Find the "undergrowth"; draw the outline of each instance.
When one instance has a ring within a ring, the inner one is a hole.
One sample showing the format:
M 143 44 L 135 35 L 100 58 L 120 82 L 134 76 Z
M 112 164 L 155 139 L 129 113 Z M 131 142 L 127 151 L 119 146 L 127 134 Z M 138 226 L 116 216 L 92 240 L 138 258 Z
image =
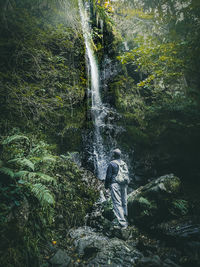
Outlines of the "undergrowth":
M 69 156 L 60 156 L 56 155 L 53 147 L 31 135 L 25 135 L 21 133 L 16 133 L 1 138 L 0 171 L 0 232 L 1 236 L 0 249 L 0 255 L 3 266 L 11 267 L 26 266 L 39 266 L 41 255 L 39 247 L 58 238 L 54 234 L 57 228 L 63 228 L 64 234 L 72 227 L 84 224 L 84 218 L 98 196 L 96 185 L 86 179 L 93 179 L 93 177 L 86 177 L 85 170 L 81 170 L 76 164 L 71 161 Z

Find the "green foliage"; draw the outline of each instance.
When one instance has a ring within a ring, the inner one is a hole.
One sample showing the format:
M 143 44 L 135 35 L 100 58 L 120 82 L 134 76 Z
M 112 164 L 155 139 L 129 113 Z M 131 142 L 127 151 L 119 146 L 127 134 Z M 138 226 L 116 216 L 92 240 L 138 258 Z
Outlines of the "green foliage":
M 29 143 L 29 138 L 27 136 L 17 135 L 18 134 L 10 136 L 3 140 L 2 144 L 5 145 L 9 144 L 16 141 L 23 140 L 23 139 L 28 141 Z
M 123 62 L 121 63 L 126 63 L 131 61 L 131 64 L 137 66 L 137 69 L 145 74 L 146 78 L 138 83 L 138 87 L 142 87 L 146 88 L 150 87 L 152 91 L 155 95 L 159 89 L 162 89 L 168 87 L 171 85 L 174 87 L 176 83 L 180 83 L 179 80 L 183 76 L 184 66 L 183 60 L 181 57 L 178 45 L 174 42 L 170 42 L 160 43 L 157 39 L 150 37 L 146 38 L 142 36 L 139 36 L 134 40 L 138 47 L 134 49 L 130 52 L 125 53 L 125 56 L 119 59 Z M 171 93 L 169 89 L 168 92 L 174 95 L 174 89 Z M 162 81 L 162 85 L 158 84 Z
M 89 179 L 88 174 L 78 168 L 71 160 L 70 156 L 57 156 L 51 151 L 55 148 L 49 145 L 45 142 L 37 139 L 35 136 L 20 135 L 28 138 L 14 138 L 17 134 L 11 135 L 1 138 L 3 146 L 1 155 L 0 180 L 0 232 L 4 245 L 0 247 L 5 255 L 12 255 L 14 258 L 7 257 L 3 257 L 3 262 L 7 266 L 21 266 L 23 262 L 26 267 L 26 257 L 29 256 L 28 265 L 30 260 L 38 266 L 39 258 L 39 249 L 44 239 L 49 241 L 52 237 L 52 229 L 56 229 L 58 224 L 58 218 L 62 215 L 66 229 L 84 224 L 84 218 L 98 196 L 96 185 L 92 185 L 92 180 L 88 180 L 88 184 L 86 183 L 85 178 Z M 24 203 L 28 202 L 26 210 Z M 90 179 L 94 179 L 93 175 Z M 34 261 L 31 257 L 35 257 Z
M 8 164 L 12 163 L 16 163 L 22 167 L 24 168 L 27 167 L 33 171 L 34 171 L 34 165 L 29 159 L 25 158 L 15 158 L 17 159 L 12 159 L 8 161 Z
M 1 167 L 0 170 L 0 172 L 6 175 L 11 177 L 12 179 L 14 176 L 14 172 L 9 168 L 5 167 Z
M 43 207 L 45 207 L 49 205 L 54 205 L 55 203 L 55 201 L 51 193 L 47 188 L 46 186 L 41 184 L 42 183 L 38 183 L 36 184 L 32 184 L 34 185 L 29 184 L 29 185 L 31 189 L 31 191 L 39 201 Z
M 172 205 L 170 209 L 171 214 L 177 217 L 183 215 L 181 216 L 187 215 L 189 210 L 189 206 L 187 201 L 182 199 L 177 199 L 173 201 L 172 204 Z
M 19 158 L 18 154 L 20 150 L 17 149 L 14 154 L 16 158 L 10 159 L 5 162 L 4 161 L 4 165 L 9 167 L 1 167 L 0 170 L 2 173 L 13 178 L 17 179 L 19 184 L 24 186 L 31 191 L 38 200 L 43 208 L 49 205 L 54 204 L 54 197 L 46 187 L 45 185 L 41 184 L 41 182 L 48 184 L 54 183 L 55 186 L 56 180 L 52 177 L 47 174 L 40 172 L 34 172 L 35 168 L 39 170 L 47 170 L 46 162 L 48 161 L 52 162 L 52 160 L 55 161 L 55 158 L 51 155 L 44 153 L 48 151 L 42 150 L 42 146 L 37 145 L 37 150 L 32 143 L 30 148 L 30 141 L 28 137 L 20 135 L 13 135 L 6 137 L 2 142 L 3 146 L 3 155 L 7 155 L 6 150 L 10 151 L 10 148 L 12 151 L 12 144 L 15 143 L 15 147 L 24 146 L 20 144 L 21 140 L 28 140 L 28 144 L 24 144 L 29 147 L 28 148 L 27 156 L 23 158 Z M 38 153 L 39 149 L 43 157 L 38 157 Z M 29 158 L 29 153 L 35 162 L 33 163 Z M 37 157 L 33 158 L 35 152 L 37 153 Z M 39 161 L 39 166 L 37 165 Z
M 63 129 L 67 123 L 77 123 L 76 126 L 80 127 L 77 122 L 74 114 L 74 110 L 78 105 L 83 111 L 85 92 L 85 63 L 83 42 L 78 14 L 77 3 L 73 1 L 62 2 L 62 5 L 49 3 L 43 1 L 35 3 L 28 1 L 17 2 L 19 1 L 9 1 L 8 5 L 3 6 L 2 12 L 5 12 L 0 31 L 1 35 L 0 46 L 2 52 L 0 58 L 0 111 L 1 115 L 0 124 L 1 131 L 6 133 L 13 127 L 18 127 L 31 130 L 35 129 L 38 133 L 45 134 L 50 134 L 56 138 L 61 135 Z M 66 16 L 70 9 L 72 13 L 72 18 Z M 24 138 L 17 135 L 11 138 L 23 139 Z M 13 35 L 8 35 L 7 29 L 11 30 Z M 82 119 L 81 124 L 85 121 Z

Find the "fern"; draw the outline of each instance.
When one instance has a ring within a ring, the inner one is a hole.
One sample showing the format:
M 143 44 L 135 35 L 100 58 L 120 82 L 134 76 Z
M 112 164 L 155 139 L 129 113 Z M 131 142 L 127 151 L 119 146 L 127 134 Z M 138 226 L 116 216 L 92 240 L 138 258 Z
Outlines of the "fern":
M 38 178 L 46 182 L 51 182 L 55 184 L 56 184 L 56 180 L 52 177 L 48 175 L 43 173 L 38 172 L 36 173 L 38 177 Z
M 34 170 L 34 163 L 29 160 L 30 159 L 22 158 L 18 158 L 10 160 L 9 159 L 8 163 L 15 163 L 15 162 L 17 163 L 23 167 L 29 167 L 33 172 Z
M 23 139 L 28 140 L 26 141 L 30 142 L 28 137 L 21 135 L 11 135 L 13 136 L 9 136 L 1 143 L 4 145 L 6 145 L 12 143 L 13 141 L 17 141 Z
M 47 155 L 46 157 L 45 155 L 42 159 L 42 161 L 51 161 L 56 162 L 56 157 L 51 155 Z
M 31 190 L 32 194 L 33 193 L 40 203 L 42 207 L 46 207 L 50 205 L 54 205 L 55 203 L 54 197 L 53 196 L 47 188 L 46 186 L 41 184 L 42 183 L 38 183 L 30 186 Z
M 22 171 L 24 170 L 17 172 L 14 174 L 15 179 L 16 178 L 22 178 L 29 174 L 31 172 L 27 171 Z
M 12 170 L 9 168 L 5 167 L 1 167 L 0 170 L 0 172 L 11 177 L 12 179 L 14 177 L 14 173 L 13 170 Z
M 36 180 L 43 181 L 48 183 L 52 183 L 51 182 L 55 184 L 56 184 L 56 180 L 52 177 L 46 174 L 39 172 L 28 172 L 27 179 L 28 177 L 29 181 L 33 182 L 33 177 Z
M 20 163 L 22 166 L 26 166 L 30 168 L 30 169 L 34 171 L 34 164 L 28 159 L 24 158 L 21 162 L 20 160 Z

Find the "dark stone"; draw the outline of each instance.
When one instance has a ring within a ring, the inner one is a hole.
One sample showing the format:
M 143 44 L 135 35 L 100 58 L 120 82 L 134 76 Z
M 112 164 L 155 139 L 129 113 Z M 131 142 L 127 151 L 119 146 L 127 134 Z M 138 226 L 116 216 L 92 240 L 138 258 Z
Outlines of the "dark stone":
M 139 261 L 136 266 L 137 267 L 158 267 L 163 266 L 159 256 L 155 255 L 151 257 L 144 257 L 141 259 Z
M 69 266 L 71 262 L 71 258 L 68 255 L 66 251 L 59 249 L 49 261 L 53 267 L 65 267 Z
M 155 231 L 159 231 L 162 235 L 169 239 L 176 240 L 176 242 L 189 241 L 199 241 L 200 243 L 200 224 L 193 224 L 191 220 L 187 219 L 181 219 L 177 220 L 174 220 L 162 223 L 158 225 L 154 228 Z
M 200 262 L 200 224 L 195 224 L 190 220 L 186 218 L 185 219 L 181 219 L 169 221 L 158 225 L 153 228 L 154 232 L 167 242 L 169 245 L 174 246 L 180 250 L 186 257 L 187 255 L 187 260 L 191 261 L 195 264 Z
M 117 238 L 109 238 L 101 234 L 95 232 L 93 228 L 85 227 L 83 228 L 79 228 L 75 230 L 71 230 L 70 235 L 73 240 L 73 242 L 79 257 L 83 261 L 85 262 L 85 266 L 133 266 L 137 261 L 139 259 L 143 256 L 136 248 L 130 245 L 124 241 Z
M 139 224 L 145 226 L 150 226 L 158 223 L 172 216 L 173 211 L 174 213 L 173 205 L 174 201 L 177 197 L 180 191 L 180 179 L 176 177 L 172 174 L 166 175 L 154 180 L 150 182 L 146 185 L 139 188 L 130 194 L 128 196 L 128 219 L 131 224 Z
M 180 267 L 180 265 L 178 265 L 171 260 L 169 259 L 165 259 L 163 262 L 163 267 Z

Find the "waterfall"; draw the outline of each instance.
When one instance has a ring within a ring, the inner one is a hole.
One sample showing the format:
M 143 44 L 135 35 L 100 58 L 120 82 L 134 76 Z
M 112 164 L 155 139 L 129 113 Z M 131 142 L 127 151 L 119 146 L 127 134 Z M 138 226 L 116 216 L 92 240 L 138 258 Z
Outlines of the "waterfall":
M 90 76 L 90 86 L 92 102 L 91 113 L 92 111 L 92 117 L 94 125 L 93 153 L 94 165 L 97 175 L 97 177 L 101 180 L 105 179 L 105 175 L 107 164 L 106 155 L 104 147 L 103 140 L 101 132 L 101 128 L 105 125 L 104 120 L 107 114 L 107 108 L 103 104 L 101 99 L 100 90 L 100 85 L 98 65 L 96 60 L 92 43 L 92 39 L 91 30 L 89 22 L 89 18 L 88 14 L 89 10 L 89 4 L 86 2 L 84 7 L 82 0 L 79 0 L 79 7 L 81 19 L 82 29 L 84 37 L 87 56 L 88 60 Z

